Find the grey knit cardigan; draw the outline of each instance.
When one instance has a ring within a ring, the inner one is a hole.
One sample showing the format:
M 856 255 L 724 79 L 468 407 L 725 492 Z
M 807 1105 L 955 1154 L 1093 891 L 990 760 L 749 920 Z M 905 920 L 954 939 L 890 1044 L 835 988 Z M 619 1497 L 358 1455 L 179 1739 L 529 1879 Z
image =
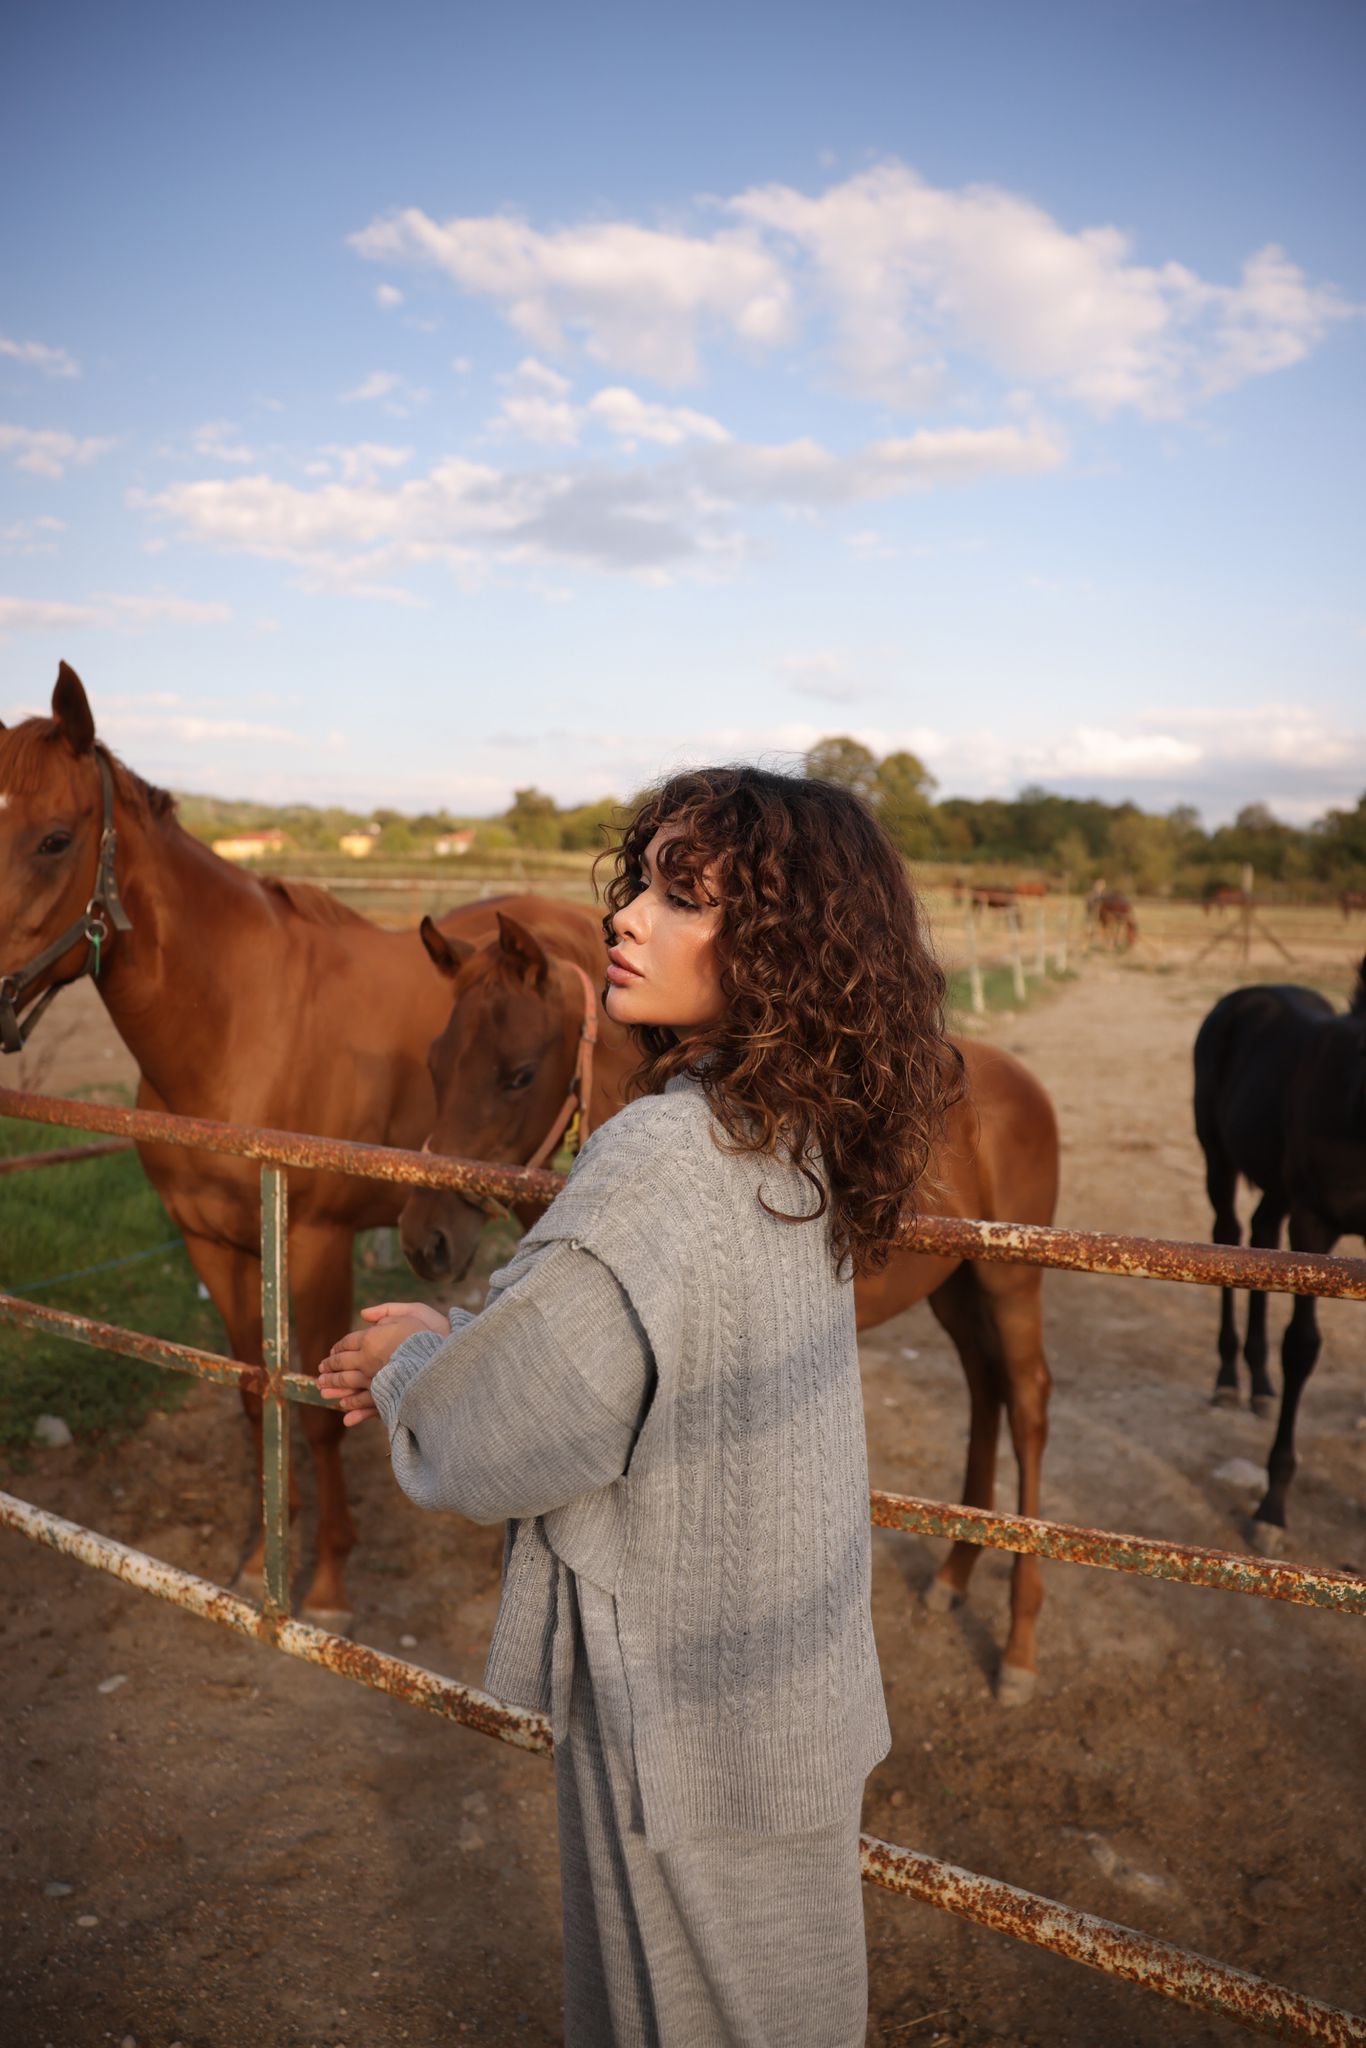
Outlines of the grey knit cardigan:
M 815 1193 L 794 1167 L 771 1158 L 726 1152 L 701 1083 L 685 1075 L 621 1110 L 586 1142 L 561 1193 L 528 1234 L 492 1291 L 541 1246 L 564 1241 L 594 1254 L 623 1288 L 653 1350 L 657 1382 L 624 1472 L 615 1482 L 513 1526 L 486 1683 L 499 1696 L 547 1711 L 558 1561 L 614 1595 L 645 1827 L 652 1846 L 710 1827 L 777 1833 L 818 1827 L 837 1817 L 891 1742 L 871 1625 L 868 1473 L 851 1281 L 837 1273 L 827 1220 L 779 1221 L 761 1207 L 809 1215 Z M 403 1400 L 383 1402 L 392 1435 L 402 1427 Z

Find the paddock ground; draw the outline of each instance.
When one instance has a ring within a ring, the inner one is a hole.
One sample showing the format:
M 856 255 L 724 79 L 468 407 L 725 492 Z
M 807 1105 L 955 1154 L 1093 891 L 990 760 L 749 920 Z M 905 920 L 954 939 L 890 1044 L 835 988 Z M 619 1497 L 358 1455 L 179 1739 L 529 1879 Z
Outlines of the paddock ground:
M 7 1740 L 0 1750 L 1 2035 L 15 2047 L 362 2048 L 557 2041 L 559 1943 L 552 1779 L 546 1764 L 238 1640 L 9 1536 L 0 1599 Z M 1333 1614 L 1059 1565 L 1047 1566 L 1039 1692 L 1028 1708 L 1002 1713 L 987 1681 L 1004 1629 L 1007 1559 L 984 1557 L 969 1608 L 935 1619 L 918 1602 L 941 1546 L 875 1531 L 875 1613 L 896 1743 L 868 1785 L 866 1827 L 1349 2006 L 1366 2007 L 1362 1941 L 1366 1805 L 1361 1771 L 1366 1627 Z M 1045 1282 L 1054 1397 L 1044 1511 L 1064 1519 L 1231 1547 L 1255 1489 L 1219 1470 L 1262 1461 L 1273 1425 L 1210 1405 L 1216 1301 L 1193 1287 L 1058 1273 Z M 1229 945 L 1196 969 L 1091 958 L 1080 980 L 984 1027 L 1028 1062 L 1055 1094 L 1064 1135 L 1062 1222 L 1182 1237 L 1209 1235 L 1189 1105 L 1189 1050 L 1199 1018 L 1238 971 Z M 874 2048 L 1191 2048 L 1253 2037 L 916 1904 L 867 1891 Z M 225 1583 L 253 1511 L 243 1430 L 229 1398 L 200 1385 L 185 1406 L 111 1453 L 43 1452 L 13 1491 Z M 476 1681 L 497 1600 L 498 1534 L 418 1513 L 394 1489 L 377 1430 L 347 1442 L 360 1536 L 351 1578 L 360 1638 Z M 1292 1516 L 1297 1557 L 1366 1569 L 1366 1411 L 1361 1308 L 1327 1303 L 1324 1352 L 1303 1406 Z M 966 1401 L 954 1357 L 923 1307 L 864 1340 L 866 1400 L 874 1483 L 939 1497 L 956 1493 L 966 1430 Z M 122 1078 L 124 1056 L 84 1007 L 44 1079 L 57 1089 Z M 1353 936 L 1327 922 L 1309 970 L 1255 958 L 1260 979 L 1307 978 L 1345 994 Z

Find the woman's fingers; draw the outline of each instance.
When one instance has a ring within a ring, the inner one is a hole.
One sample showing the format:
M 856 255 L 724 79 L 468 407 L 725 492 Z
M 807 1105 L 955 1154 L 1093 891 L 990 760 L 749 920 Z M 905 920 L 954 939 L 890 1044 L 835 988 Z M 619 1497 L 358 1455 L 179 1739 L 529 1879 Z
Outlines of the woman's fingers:
M 420 1304 L 397 1302 L 386 1302 L 362 1308 L 361 1315 L 365 1321 L 372 1323 L 395 1317 L 412 1317 L 419 1308 Z

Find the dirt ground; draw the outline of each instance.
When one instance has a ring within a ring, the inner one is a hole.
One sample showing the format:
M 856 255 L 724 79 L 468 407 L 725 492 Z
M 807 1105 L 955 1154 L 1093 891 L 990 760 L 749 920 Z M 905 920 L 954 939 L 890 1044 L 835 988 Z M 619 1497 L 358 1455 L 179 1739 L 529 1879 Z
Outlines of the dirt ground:
M 557 2042 L 559 1941 L 552 1777 L 546 1764 L 228 1635 L 10 1536 L 0 1606 L 7 1740 L 0 1755 L 0 1910 L 4 1925 L 0 2033 L 13 2047 L 424 2048 L 449 2041 Z M 1165 1937 L 1341 2005 L 1366 2005 L 1362 1748 L 1366 1629 L 1339 1615 L 1060 1565 L 1047 1566 L 1039 1691 L 1029 1707 L 1003 1712 L 988 1689 L 1004 1628 L 1008 1559 L 986 1555 L 968 1608 L 935 1618 L 918 1601 L 941 1547 L 875 1531 L 875 1615 L 896 1745 L 867 1787 L 868 1829 Z M 1232 1548 L 1256 1487 L 1229 1462 L 1261 1465 L 1273 1425 L 1209 1405 L 1217 1303 L 1205 1289 L 1056 1274 L 1046 1281 L 1054 1397 L 1044 1510 L 1060 1518 Z M 1055 1094 L 1065 1139 L 1061 1222 L 1184 1237 L 1209 1235 L 1189 1105 L 1189 1046 L 1219 982 L 1094 959 L 1076 984 L 986 1028 L 1025 1059 Z M 921 1905 L 867 1890 L 873 2043 L 922 2048 L 1151 2048 L 1244 2041 L 1249 2035 Z M 184 1408 L 108 1455 L 43 1451 L 11 1490 L 219 1582 L 230 1579 L 253 1508 L 244 1433 L 228 1397 L 200 1385 Z M 381 1434 L 367 1428 L 347 1443 L 360 1532 L 351 1578 L 359 1638 L 477 1682 L 497 1599 L 499 1535 L 415 1510 L 393 1487 Z M 923 1307 L 865 1338 L 866 1403 L 874 1484 L 954 1497 L 966 1433 L 966 1400 L 955 1357 Z M 1292 1515 L 1295 1556 L 1366 1569 L 1361 1309 L 1328 1303 L 1323 1354 L 1302 1411 Z M 67 1039 L 32 1082 L 60 1089 L 127 1074 L 84 990 L 68 1003 Z

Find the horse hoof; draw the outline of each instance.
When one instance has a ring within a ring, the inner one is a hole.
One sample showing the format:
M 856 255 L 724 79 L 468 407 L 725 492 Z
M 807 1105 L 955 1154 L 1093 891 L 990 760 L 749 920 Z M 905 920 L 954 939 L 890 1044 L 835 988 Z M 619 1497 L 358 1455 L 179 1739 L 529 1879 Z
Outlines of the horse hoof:
M 339 1636 L 350 1637 L 354 1629 L 355 1621 L 354 1611 L 338 1608 L 304 1607 L 299 1614 L 299 1619 L 317 1628 Z
M 1240 1398 L 1236 1387 L 1217 1386 L 1211 1396 L 1211 1405 L 1217 1407 L 1234 1408 L 1238 1407 Z
M 1284 1527 L 1262 1520 L 1251 1518 L 1243 1524 L 1243 1534 L 1248 1548 L 1257 1554 L 1269 1558 L 1287 1557 L 1290 1553 L 1291 1545 L 1288 1533 Z
M 933 1614 L 946 1614 L 965 1604 L 967 1596 L 942 1579 L 935 1577 L 921 1590 L 921 1601 L 926 1610 Z
M 1276 1410 L 1276 1400 L 1274 1395 L 1254 1395 L 1251 1399 L 1251 1408 L 1254 1415 L 1265 1420 L 1274 1417 Z
M 1015 1707 L 1027 1704 L 1033 1696 L 1037 1683 L 1037 1675 L 1035 1671 L 1003 1662 L 998 1672 L 995 1689 L 995 1696 L 998 1704 L 1004 1707 Z

